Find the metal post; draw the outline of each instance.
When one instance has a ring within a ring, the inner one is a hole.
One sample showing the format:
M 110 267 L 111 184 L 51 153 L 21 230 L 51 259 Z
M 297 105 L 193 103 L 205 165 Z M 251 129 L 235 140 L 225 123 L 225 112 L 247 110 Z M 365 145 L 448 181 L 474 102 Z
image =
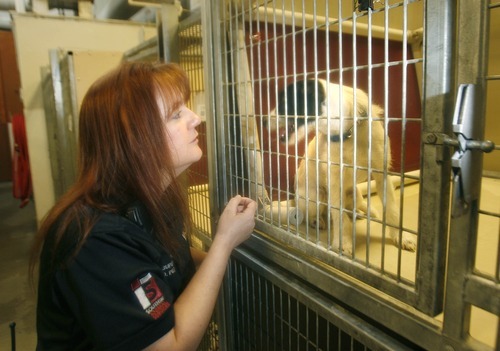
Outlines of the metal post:
M 449 150 L 444 147 L 435 145 L 432 138 L 426 138 L 428 134 L 450 132 L 454 95 L 454 76 L 455 26 L 456 0 L 435 0 L 426 2 L 425 12 L 424 45 L 424 66 L 423 107 L 422 151 L 421 178 L 419 220 L 418 256 L 417 287 L 419 294 L 418 308 L 430 314 L 438 314 L 442 308 L 444 289 L 444 279 L 448 225 L 449 191 L 449 179 L 451 170 Z
M 179 24 L 179 7 L 174 4 L 162 4 L 159 12 L 158 24 L 159 50 L 159 56 L 166 62 L 179 62 L 178 35 L 177 35 Z
M 443 333 L 454 340 L 461 341 L 468 337 L 471 312 L 471 305 L 465 302 L 463 295 L 464 287 L 474 268 L 475 255 L 477 239 L 478 213 L 480 196 L 482 169 L 482 152 L 478 150 L 468 150 L 459 165 L 454 165 L 454 184 L 452 209 L 450 225 L 449 255 L 443 329 Z M 487 17 L 488 1 L 484 0 L 472 1 L 460 1 L 457 31 L 458 45 L 457 84 L 473 84 L 474 89 L 470 103 L 468 114 L 470 129 L 466 136 L 478 140 L 482 139 L 484 135 L 485 99 L 485 86 L 488 34 Z M 460 123 L 467 123 L 460 118 Z

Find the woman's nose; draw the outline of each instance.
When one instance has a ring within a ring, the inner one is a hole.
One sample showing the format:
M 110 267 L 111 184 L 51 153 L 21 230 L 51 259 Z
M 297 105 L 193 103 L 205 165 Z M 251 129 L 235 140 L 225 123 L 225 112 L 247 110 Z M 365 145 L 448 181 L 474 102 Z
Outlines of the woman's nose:
M 201 124 L 201 117 L 196 114 L 195 112 L 191 111 L 191 116 L 192 120 L 191 121 L 194 127 L 195 127 Z

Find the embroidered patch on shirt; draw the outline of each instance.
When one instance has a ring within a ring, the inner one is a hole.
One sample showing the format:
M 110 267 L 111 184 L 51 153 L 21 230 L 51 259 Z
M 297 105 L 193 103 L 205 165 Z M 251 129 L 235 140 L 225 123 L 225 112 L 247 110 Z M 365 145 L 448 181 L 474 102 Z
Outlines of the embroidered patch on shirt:
M 155 320 L 161 317 L 170 306 L 170 302 L 166 301 L 160 289 L 159 289 L 155 279 L 149 272 L 143 277 L 138 279 L 131 284 L 131 287 L 139 301 L 145 312 L 152 316 Z

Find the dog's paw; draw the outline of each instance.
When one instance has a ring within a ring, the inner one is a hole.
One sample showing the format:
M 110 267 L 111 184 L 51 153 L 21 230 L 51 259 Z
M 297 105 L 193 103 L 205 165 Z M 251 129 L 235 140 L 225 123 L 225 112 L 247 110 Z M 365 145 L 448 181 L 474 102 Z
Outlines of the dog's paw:
M 336 240 L 336 242 L 333 247 L 334 251 L 338 253 L 339 255 L 343 256 L 347 256 L 352 257 L 353 251 L 352 243 L 348 241 L 342 243 L 342 247 L 340 251 L 340 249 L 338 240 Z
M 373 207 L 369 208 L 367 206 L 366 202 L 364 202 L 360 204 L 357 209 L 357 212 L 366 216 L 370 215 L 371 218 L 381 218 L 378 211 L 374 208 Z
M 407 233 L 403 233 L 401 243 L 401 245 L 399 245 L 399 236 L 396 236 L 394 239 L 395 244 L 397 247 L 401 247 L 402 249 L 407 251 L 414 252 L 416 251 L 417 244 L 415 235 L 414 235 Z
M 353 252 L 353 248 L 351 243 L 343 243 L 341 249 L 338 241 L 337 240 L 331 248 L 335 253 L 341 256 L 345 256 L 352 257 Z
M 378 211 L 374 208 L 370 208 L 369 211 L 371 217 L 374 218 L 381 218 L 381 216 L 380 216 Z M 365 214 L 368 215 L 368 213 Z
M 342 251 L 343 255 L 352 256 L 353 250 L 352 243 L 343 243 L 342 247 Z

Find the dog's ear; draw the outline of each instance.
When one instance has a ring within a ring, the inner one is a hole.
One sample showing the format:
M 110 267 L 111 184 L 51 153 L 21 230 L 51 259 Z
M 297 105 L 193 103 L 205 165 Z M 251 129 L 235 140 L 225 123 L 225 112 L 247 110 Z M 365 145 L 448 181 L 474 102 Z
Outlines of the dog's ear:
M 356 113 L 358 117 L 367 117 L 368 115 L 369 109 L 369 105 L 368 96 L 362 90 L 358 89 L 357 88 L 356 95 L 356 103 L 355 101 L 356 107 Z
M 383 109 L 379 106 L 375 104 L 371 104 L 366 93 L 362 90 L 358 89 L 356 93 L 356 112 L 358 117 L 368 117 L 369 113 L 370 103 L 372 111 L 371 109 L 372 116 L 381 116 L 383 113 Z

